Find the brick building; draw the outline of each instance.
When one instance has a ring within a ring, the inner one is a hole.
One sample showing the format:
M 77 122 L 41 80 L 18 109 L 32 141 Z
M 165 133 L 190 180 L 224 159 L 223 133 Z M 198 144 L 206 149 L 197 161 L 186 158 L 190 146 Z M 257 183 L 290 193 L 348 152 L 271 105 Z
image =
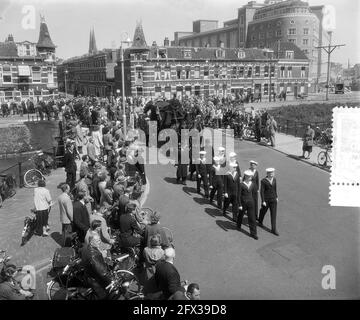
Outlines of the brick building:
M 88 54 L 78 57 L 74 57 L 61 62 L 57 67 L 59 88 L 60 92 L 65 92 L 65 83 L 66 85 L 67 93 L 75 95 L 90 95 L 103 97 L 113 95 L 115 94 L 114 87 L 114 68 L 119 57 L 119 50 L 113 49 L 104 49 L 100 51 L 97 50 L 96 45 L 94 30 L 90 31 L 89 49 Z
M 328 35 L 322 31 L 322 14 L 323 6 L 311 6 L 306 2 L 299 0 L 290 0 L 286 1 L 274 0 L 267 0 L 263 3 L 259 3 L 252 1 L 238 9 L 238 13 L 237 18 L 224 22 L 223 28 L 215 28 L 214 24 L 209 27 L 195 28 L 195 21 L 193 27 L 193 32 L 183 33 L 176 32 L 172 44 L 177 46 L 200 47 L 204 47 L 208 46 L 212 47 L 223 46 L 227 48 L 269 48 L 279 41 L 285 41 L 294 43 L 306 54 L 310 62 L 310 80 L 313 84 L 314 88 L 317 83 L 326 81 L 326 59 L 322 51 L 315 48 L 328 43 Z M 202 24 L 199 21 L 200 26 L 207 26 L 206 20 Z
M 221 94 L 225 96 L 231 93 L 241 93 L 245 91 L 256 94 L 261 93 L 263 98 L 268 97 L 270 90 L 278 94 L 283 90 L 288 92 L 288 96 L 293 96 L 301 93 L 308 94 L 308 83 L 309 63 L 305 54 L 294 44 L 287 42 L 280 42 L 268 49 L 209 47 L 182 47 L 168 46 L 166 40 L 163 47 L 155 44 L 147 46 L 141 24 L 136 29 L 132 47 L 124 50 L 124 63 L 125 95 L 150 96 L 154 97 L 162 95 L 169 99 L 175 93 L 178 97 L 194 95 L 204 96 Z M 119 61 L 115 71 L 115 87 L 121 90 L 121 62 Z
M 55 46 L 52 41 L 47 26 L 43 17 L 41 18 L 39 38 L 37 43 L 28 41 L 19 42 L 15 42 L 13 36 L 9 35 L 4 42 L 0 42 L 0 100 L 16 98 L 17 99 L 39 96 L 44 96 L 57 91 L 57 72 L 55 64 L 56 59 L 55 54 Z

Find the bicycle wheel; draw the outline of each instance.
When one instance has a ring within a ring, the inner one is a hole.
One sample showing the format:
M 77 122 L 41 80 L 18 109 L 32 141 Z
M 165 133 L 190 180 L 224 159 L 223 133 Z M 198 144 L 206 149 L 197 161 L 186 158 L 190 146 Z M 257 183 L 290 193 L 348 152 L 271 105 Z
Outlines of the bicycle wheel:
M 118 298 L 118 300 L 137 300 L 142 298 L 143 296 L 142 291 L 142 287 L 139 282 L 139 281 L 135 275 L 130 271 L 126 270 L 120 270 L 116 271 L 116 276 L 119 280 L 119 283 L 122 289 L 123 289 L 121 294 Z
M 62 287 L 60 283 L 54 279 L 47 284 L 47 295 L 49 300 L 67 300 L 68 295 L 68 291 L 66 288 Z
M 24 174 L 24 178 L 23 178 L 25 186 L 30 188 L 37 187 L 37 184 L 39 180 L 45 180 L 45 178 L 44 176 L 39 170 L 35 169 L 30 169 Z
M 321 151 L 318 155 L 318 164 L 321 166 L 325 166 L 325 165 L 327 161 L 327 156 L 325 151 Z
M 248 128 L 245 128 L 244 131 L 244 138 L 249 139 L 252 137 L 252 130 Z

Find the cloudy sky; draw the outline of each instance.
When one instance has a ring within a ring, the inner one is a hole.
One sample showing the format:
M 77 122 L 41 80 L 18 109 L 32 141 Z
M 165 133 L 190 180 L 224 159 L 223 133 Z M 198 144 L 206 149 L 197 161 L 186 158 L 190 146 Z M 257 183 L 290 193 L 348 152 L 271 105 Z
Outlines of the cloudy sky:
M 66 58 L 86 53 L 88 49 L 90 27 L 94 26 L 97 45 L 98 49 L 119 47 L 121 40 L 127 38 L 126 32 L 132 40 L 137 20 L 141 19 L 147 43 L 151 44 L 155 40 L 159 45 L 167 35 L 171 41 L 175 31 L 192 31 L 192 21 L 200 19 L 209 19 L 218 20 L 221 27 L 223 22 L 237 17 L 237 9 L 248 2 L 247 0 L 94 0 L 0 0 L 0 42 L 10 33 L 14 34 L 15 41 L 27 40 L 36 42 L 38 38 L 39 26 L 39 14 L 43 14 L 46 19 L 52 40 L 57 46 L 57 57 Z M 360 0 L 309 0 L 310 5 L 329 4 L 335 6 L 337 26 L 332 41 L 337 44 L 346 44 L 346 48 L 336 49 L 332 57 L 332 61 L 346 63 L 350 59 L 351 64 L 360 63 L 360 44 L 359 40 L 360 20 Z M 35 29 L 25 29 L 22 23 L 26 14 L 24 11 L 28 5 L 33 6 L 36 18 Z

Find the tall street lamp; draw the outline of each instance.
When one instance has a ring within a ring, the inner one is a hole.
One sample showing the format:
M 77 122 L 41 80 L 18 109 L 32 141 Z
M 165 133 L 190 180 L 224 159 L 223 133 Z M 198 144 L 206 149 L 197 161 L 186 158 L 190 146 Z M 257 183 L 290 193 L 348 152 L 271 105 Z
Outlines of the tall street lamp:
M 65 74 L 64 72 L 65 76 L 65 98 L 67 98 L 67 78 L 68 70 L 65 70 Z
M 125 97 L 125 85 L 124 80 L 125 82 L 124 71 L 124 56 L 123 43 L 129 44 L 133 43 L 132 42 L 129 37 L 124 41 L 121 41 L 120 53 L 121 57 L 121 65 L 122 83 L 122 98 L 123 116 L 123 129 L 124 137 L 126 137 L 127 130 L 126 125 L 126 113 L 125 104 L 126 106 Z

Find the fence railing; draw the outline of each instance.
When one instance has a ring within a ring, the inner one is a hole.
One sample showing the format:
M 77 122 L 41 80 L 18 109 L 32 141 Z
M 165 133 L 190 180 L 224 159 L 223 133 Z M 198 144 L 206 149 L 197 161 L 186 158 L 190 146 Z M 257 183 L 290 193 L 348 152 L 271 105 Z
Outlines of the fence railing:
M 23 177 L 27 170 L 34 168 L 36 167 L 33 161 L 33 157 L 35 156 L 36 151 L 33 152 L 35 153 L 27 159 L 22 161 L 19 161 L 12 165 L 0 171 L 0 175 L 9 174 L 13 174 L 18 182 L 18 186 L 21 188 L 24 187 Z M 64 145 L 60 145 L 41 151 L 45 154 L 49 155 L 53 158 L 54 162 L 53 169 L 55 169 L 61 166 L 64 155 L 60 153 L 59 155 L 59 150 L 64 149 Z
M 296 137 L 303 137 L 308 125 L 310 125 L 314 129 L 317 127 L 322 131 L 330 127 L 332 123 L 326 122 L 307 122 L 297 121 L 280 117 L 276 117 L 275 119 L 277 123 L 278 128 L 278 132 L 284 133 L 288 135 L 292 135 Z

